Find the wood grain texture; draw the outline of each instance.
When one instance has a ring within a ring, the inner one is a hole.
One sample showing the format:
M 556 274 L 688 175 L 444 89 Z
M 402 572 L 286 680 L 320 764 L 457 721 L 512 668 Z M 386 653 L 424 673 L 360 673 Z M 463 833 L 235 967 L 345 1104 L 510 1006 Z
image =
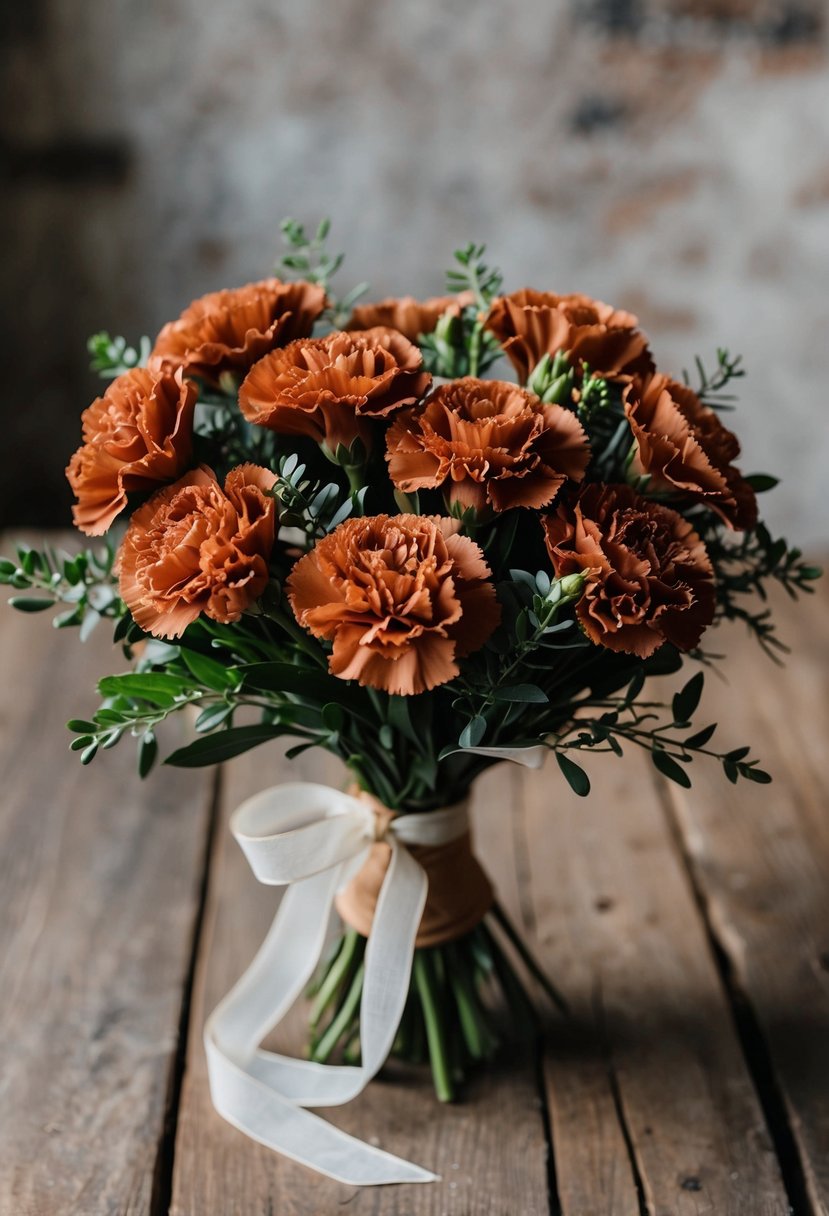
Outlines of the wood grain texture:
M 630 753 L 623 765 L 607 754 L 590 762 L 594 791 L 588 800 L 576 800 L 549 769 L 527 777 L 522 790 L 528 840 L 529 879 L 544 959 L 551 972 L 558 975 L 576 1011 L 570 1030 L 550 1034 L 545 1072 L 552 1115 L 559 1194 L 564 1216 L 607 1216 L 641 1211 L 658 1216 L 695 1216 L 703 1211 L 729 1216 L 787 1216 L 788 1204 L 763 1117 L 733 1029 L 731 1016 L 682 867 L 674 854 L 645 756 Z
M 134 750 L 128 746 L 100 755 L 87 771 L 69 751 L 65 720 L 93 708 L 95 677 L 119 665 L 103 627 L 86 646 L 51 629 L 47 620 L 27 618 L 5 609 L 0 619 L 0 920 L 0 1208 L 3 1216 L 148 1214 L 174 1056 L 202 868 L 211 776 L 162 772 L 143 785 L 136 776 Z
M 317 1216 L 347 1204 L 349 1212 L 376 1216 L 404 1212 L 412 1216 L 521 1213 L 525 1216 L 547 1216 L 548 1206 L 546 1146 L 541 1108 L 531 1055 L 509 1056 L 469 1084 L 465 1103 L 446 1107 L 436 1103 L 428 1071 L 390 1064 L 356 1101 L 323 1115 L 354 1134 L 437 1170 L 443 1179 L 439 1184 L 357 1190 L 332 1182 L 259 1146 L 222 1121 L 211 1108 L 200 1036 L 204 1017 L 244 969 L 264 936 L 275 909 L 275 891 L 258 887 L 226 827 L 228 812 L 249 794 L 287 777 L 342 783 L 344 771 L 325 754 L 309 753 L 288 767 L 276 746 L 230 764 L 209 888 L 208 908 L 195 987 L 188 1069 L 184 1084 L 176 1154 L 173 1212 L 176 1216 L 199 1216 L 207 1212 L 233 1216 L 272 1211 L 284 1216 Z M 509 881 L 510 853 L 502 848 L 504 829 L 508 830 L 510 810 L 498 797 L 488 798 L 486 781 L 478 791 L 481 851 L 496 879 Z M 304 1012 L 300 1009 L 272 1040 L 280 1049 L 300 1054 L 304 1043 Z
M 748 742 L 775 779 L 771 786 L 726 785 L 716 771 L 700 768 L 692 792 L 671 788 L 666 794 L 712 935 L 721 950 L 758 1053 L 767 1054 L 771 1081 L 780 1097 L 795 1146 L 803 1212 L 823 1216 L 829 1211 L 829 813 L 829 751 L 826 744 L 829 715 L 829 592 L 822 586 L 817 595 L 804 601 L 781 631 L 791 640 L 808 637 L 808 646 L 795 651 L 784 670 L 755 655 L 749 638 L 736 633 L 731 640 L 736 675 L 729 686 L 710 685 L 706 708 L 735 746 Z M 776 604 L 785 623 L 787 604 Z

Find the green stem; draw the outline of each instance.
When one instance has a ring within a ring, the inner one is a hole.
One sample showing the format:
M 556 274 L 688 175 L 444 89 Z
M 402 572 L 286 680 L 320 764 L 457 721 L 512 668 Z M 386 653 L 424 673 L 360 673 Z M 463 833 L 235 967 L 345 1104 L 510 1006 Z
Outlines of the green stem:
M 438 1000 L 438 984 L 431 952 L 423 949 L 415 951 L 413 968 L 414 976 L 423 1012 L 435 1090 L 439 1100 L 449 1102 L 454 1100 L 455 1094 L 451 1076 L 445 1026 Z
M 340 986 L 344 983 L 356 954 L 361 937 L 355 929 L 349 927 L 345 933 L 339 950 L 319 988 L 310 1012 L 309 1019 L 310 1028 L 314 1029 L 331 1002 Z
M 343 467 L 347 477 L 351 494 L 356 494 L 364 487 L 364 464 L 356 464 L 354 465 L 344 465 Z
M 341 1038 L 350 1028 L 353 1020 L 358 1012 L 364 977 L 364 966 L 361 961 L 346 997 L 339 1010 L 317 1045 L 311 1049 L 310 1057 L 314 1062 L 325 1063 Z

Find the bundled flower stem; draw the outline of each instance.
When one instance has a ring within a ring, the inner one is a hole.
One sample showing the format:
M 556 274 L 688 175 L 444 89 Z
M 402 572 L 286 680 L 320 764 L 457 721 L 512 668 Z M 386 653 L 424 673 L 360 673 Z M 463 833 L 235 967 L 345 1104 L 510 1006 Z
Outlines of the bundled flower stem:
M 138 739 L 139 771 L 146 776 L 160 755 L 166 719 L 186 707 L 196 711 L 195 738 L 165 757 L 165 763 L 189 768 L 220 762 L 277 739 L 289 740 L 289 758 L 316 745 L 341 758 L 358 788 L 391 813 L 430 812 L 465 801 L 476 778 L 495 763 L 554 752 L 564 780 L 581 796 L 591 787 L 578 753 L 644 748 L 662 775 L 686 787 L 701 756 L 721 763 L 727 780 L 769 781 L 746 746 L 714 746 L 715 724 L 694 723 L 702 689 L 702 667 L 670 698 L 659 699 L 657 678 L 694 661 L 713 667 L 708 632 L 722 620 L 741 620 L 770 654 L 784 649 L 763 598 L 776 580 L 793 596 L 810 590 L 820 572 L 760 521 L 757 496 L 775 485 L 773 476 L 741 472 L 738 440 L 720 419 L 741 363 L 720 349 L 713 373 L 697 360 L 697 386 L 660 370 L 635 316 L 584 296 L 528 289 L 507 293 L 478 245 L 458 251 L 445 296 L 358 303 L 364 284 L 338 299 L 331 284 L 343 257 L 327 251 L 328 221 L 311 237 L 293 220 L 282 226 L 290 248 L 275 277 L 197 299 L 151 343 L 97 335 L 89 341 L 95 370 L 111 383 L 83 415 L 81 445 L 68 464 L 78 528 L 101 541 L 72 556 L 23 546 L 0 566 L 14 608 L 35 613 L 61 605 L 53 624 L 89 632 L 108 621 L 127 669 L 100 680 L 101 707 L 70 725 L 83 764 L 128 736 Z M 430 1059 L 439 1097 L 451 1099 L 470 1064 L 489 1058 L 500 1039 L 490 997 L 499 990 L 519 1037 L 531 1034 L 534 1010 L 510 953 L 560 1002 L 497 905 L 472 928 L 416 949 L 410 994 L 394 1050 L 408 1060 Z M 348 927 L 316 986 L 311 1015 L 311 1058 L 356 1060 L 365 937 Z

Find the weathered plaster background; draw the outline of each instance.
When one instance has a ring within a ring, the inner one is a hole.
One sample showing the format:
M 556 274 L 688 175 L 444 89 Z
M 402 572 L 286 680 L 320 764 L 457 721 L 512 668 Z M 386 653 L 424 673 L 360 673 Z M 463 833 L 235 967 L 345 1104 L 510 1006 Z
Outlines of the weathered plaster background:
M 84 338 L 95 329 L 151 334 L 197 293 L 267 273 L 278 246 L 277 221 L 286 212 L 310 221 L 330 212 L 354 277 L 370 277 L 379 293 L 435 291 L 453 247 L 472 238 L 485 240 L 511 283 L 585 290 L 638 312 L 666 369 L 679 369 L 720 343 L 743 352 L 751 373 L 739 418 L 747 469 L 781 469 L 784 484 L 764 502 L 773 525 L 815 544 L 827 538 L 829 449 L 829 81 L 825 0 L 521 0 L 149 0 L 28 0 L 3 9 L 2 175 L 3 436 L 0 507 L 7 522 L 66 520 L 62 465 L 78 439 L 77 415 L 96 387 L 85 369 Z

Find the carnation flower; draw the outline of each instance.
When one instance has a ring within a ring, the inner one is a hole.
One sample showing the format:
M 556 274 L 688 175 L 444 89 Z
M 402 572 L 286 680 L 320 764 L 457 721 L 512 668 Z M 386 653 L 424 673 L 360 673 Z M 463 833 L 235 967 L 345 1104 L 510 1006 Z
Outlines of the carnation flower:
M 383 516 L 348 519 L 297 562 L 286 584 L 291 605 L 300 624 L 315 636 L 333 641 L 330 669 L 334 675 L 398 695 L 414 695 L 449 681 L 458 674 L 457 659 L 481 647 L 498 624 L 500 613 L 490 572 L 479 547 L 470 538 L 458 535 L 458 521 L 413 515 Z
M 586 437 L 574 413 L 555 404 L 544 404 L 533 395 L 511 383 L 468 377 L 439 386 L 423 405 L 399 414 L 386 434 L 390 477 L 406 493 L 446 484 L 449 501 L 481 510 L 488 502 L 497 512 L 519 506 L 535 508 L 550 504 L 567 478 L 581 480 L 590 458 Z
M 380 327 L 394 329 L 414 343 L 421 334 L 428 334 L 434 331 L 441 316 L 448 311 L 457 316 L 465 306 L 475 303 L 472 292 L 464 292 L 457 296 L 442 296 L 420 301 L 411 296 L 407 296 L 366 303 L 355 307 L 346 327 L 350 332 Z
M 191 463 L 193 417 L 197 393 L 195 385 L 183 379 L 181 372 L 172 374 L 137 368 L 126 372 L 112 382 L 102 397 L 93 402 L 82 414 L 82 433 L 85 442 L 74 454 L 65 472 L 78 502 L 73 507 L 74 522 L 79 529 L 89 535 L 102 535 L 126 506 L 128 492 L 148 492 L 179 476 Z
M 555 514 L 544 518 L 545 539 L 552 562 L 558 577 L 589 571 L 586 588 L 576 607 L 577 617 L 591 642 L 646 659 L 667 640 L 683 651 L 694 647 L 713 618 L 716 604 L 713 568 L 704 545 L 689 523 L 673 510 L 638 496 L 630 487 L 591 484 L 582 490 L 573 504 L 561 504 Z
M 689 387 L 660 374 L 644 379 L 637 378 L 623 390 L 624 407 L 637 443 L 638 462 L 642 471 L 651 475 L 657 485 L 673 487 L 692 498 L 705 503 L 733 528 L 744 529 L 755 527 L 758 513 L 755 492 L 733 464 L 741 449 L 735 435 L 722 424 L 714 411 L 706 406 Z
M 173 368 L 183 367 L 189 374 L 196 375 L 209 382 L 217 382 L 223 371 L 245 371 L 262 356 L 277 346 L 310 334 L 315 321 L 325 308 L 327 300 L 323 287 L 307 282 L 284 283 L 274 278 L 233 289 L 214 292 L 193 301 L 178 319 L 165 325 L 157 337 L 150 359 L 150 366 Z
M 276 505 L 269 493 L 277 479 L 269 470 L 247 463 L 228 472 L 223 490 L 212 471 L 203 466 L 156 494 L 133 515 L 119 555 L 121 595 L 138 625 L 159 638 L 177 638 L 202 613 L 221 623 L 235 622 L 261 595 L 268 581 L 268 564 L 276 533 Z
M 309 435 L 334 453 L 340 444 L 349 448 L 357 436 L 370 443 L 371 419 L 383 417 L 395 409 L 418 400 L 429 387 L 431 377 L 423 370 L 421 352 L 405 336 L 391 329 L 374 328 L 357 333 L 337 331 L 318 339 L 301 340 L 270 354 L 254 366 L 240 388 L 239 400 L 242 411 L 249 421 L 281 433 Z
M 493 301 L 486 325 L 497 337 L 524 384 L 543 355 L 566 351 L 574 367 L 585 361 L 594 373 L 610 378 L 647 370 L 653 366 L 646 338 L 639 329 L 637 317 L 580 294 L 561 295 L 524 289 Z

